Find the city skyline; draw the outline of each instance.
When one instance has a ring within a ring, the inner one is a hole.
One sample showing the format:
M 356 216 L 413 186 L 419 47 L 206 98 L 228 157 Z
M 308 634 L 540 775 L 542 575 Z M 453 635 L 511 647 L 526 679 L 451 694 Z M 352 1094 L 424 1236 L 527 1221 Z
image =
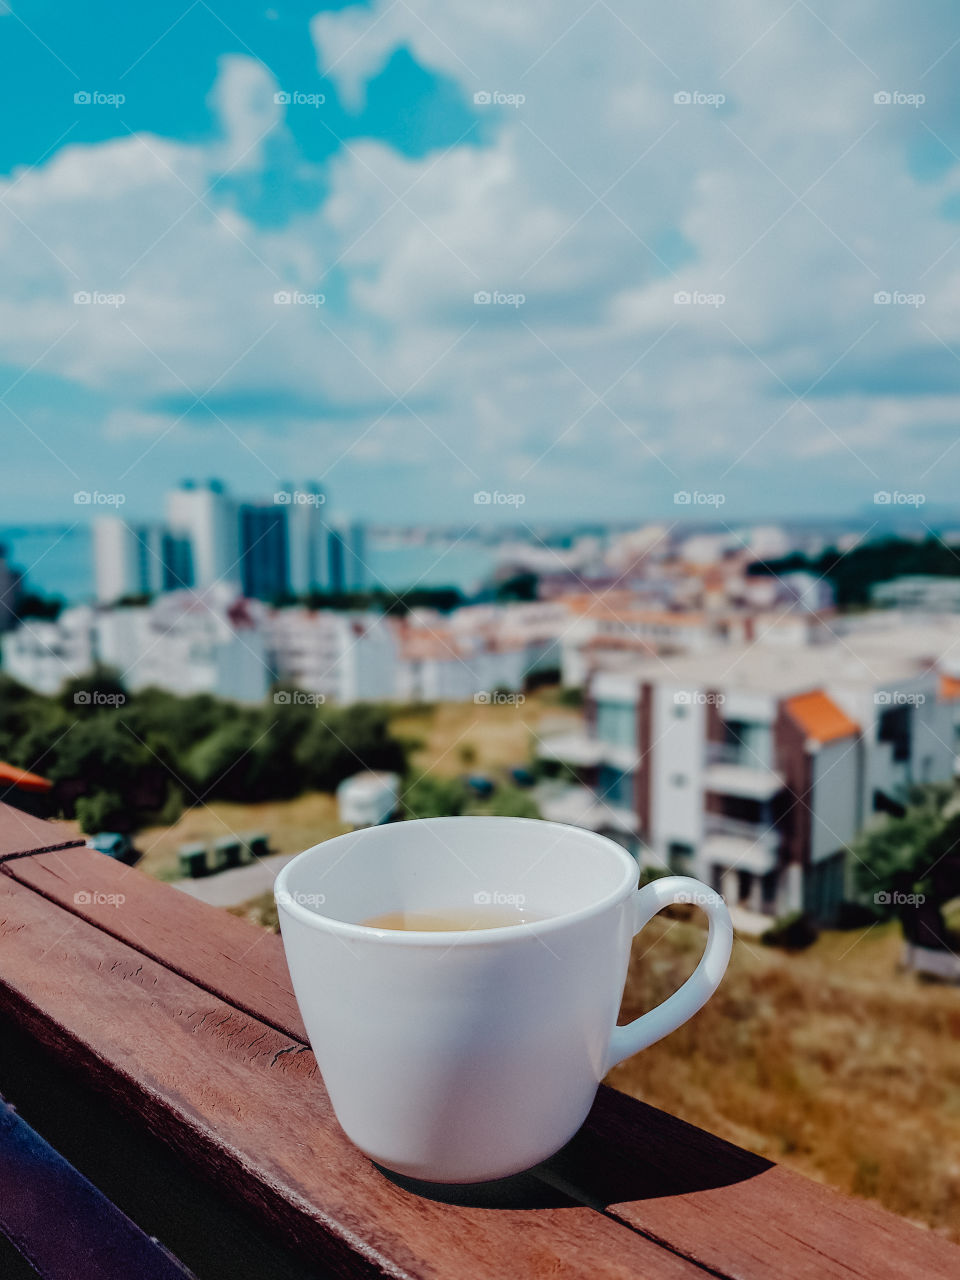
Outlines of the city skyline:
M 665 517 L 677 490 L 719 492 L 736 519 L 862 511 L 877 491 L 901 488 L 932 505 L 950 500 L 960 381 L 960 333 L 951 303 L 959 263 L 957 225 L 956 15 L 946 2 L 927 5 L 920 23 L 893 1 L 840 13 L 805 0 L 772 17 L 764 5 L 627 14 L 608 4 L 555 6 L 518 16 L 512 6 L 430 6 L 416 15 L 403 6 L 233 6 L 228 24 L 208 5 L 111 14 L 109 42 L 92 22 L 26 2 L 4 12 L 1 93 L 23 124 L 0 143 L 1 259 L 9 289 L 0 311 L 0 388 L 6 463 L 0 482 L 5 522 L 69 520 L 75 491 L 123 492 L 133 510 L 190 471 L 221 475 L 233 491 L 265 491 L 304 469 L 349 497 L 356 519 L 447 523 L 495 520 L 472 503 L 478 489 L 522 495 L 527 519 Z

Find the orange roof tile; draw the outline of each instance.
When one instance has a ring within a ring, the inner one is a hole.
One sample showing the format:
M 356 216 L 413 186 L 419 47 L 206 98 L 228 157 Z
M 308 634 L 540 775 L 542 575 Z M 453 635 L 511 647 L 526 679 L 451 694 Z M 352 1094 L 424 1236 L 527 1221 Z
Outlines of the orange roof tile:
M 25 770 L 20 769 L 4 762 L 0 762 L 0 783 L 9 786 L 13 786 L 25 791 L 36 792 L 48 792 L 53 784 L 45 778 Z
M 816 690 L 787 699 L 785 704 L 787 712 L 803 730 L 807 737 L 822 743 L 826 743 L 854 735 L 859 733 L 859 725 L 851 718 L 822 690 Z
M 941 673 L 939 684 L 939 695 L 940 699 L 945 701 L 954 700 L 960 698 L 960 678 Z

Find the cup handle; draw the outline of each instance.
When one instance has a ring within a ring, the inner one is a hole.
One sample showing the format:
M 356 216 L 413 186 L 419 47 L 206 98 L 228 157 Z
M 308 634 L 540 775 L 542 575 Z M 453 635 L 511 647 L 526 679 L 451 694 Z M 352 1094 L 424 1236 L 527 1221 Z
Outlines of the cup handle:
M 609 1070 L 628 1057 L 654 1043 L 677 1029 L 697 1012 L 715 992 L 726 970 L 732 948 L 733 930 L 728 910 L 721 896 L 697 880 L 687 877 L 671 876 L 654 880 L 634 892 L 634 936 L 664 907 L 679 903 L 693 903 L 701 907 L 708 917 L 709 927 L 705 948 L 697 968 L 685 983 L 662 1003 L 628 1024 L 613 1028 L 605 1070 Z

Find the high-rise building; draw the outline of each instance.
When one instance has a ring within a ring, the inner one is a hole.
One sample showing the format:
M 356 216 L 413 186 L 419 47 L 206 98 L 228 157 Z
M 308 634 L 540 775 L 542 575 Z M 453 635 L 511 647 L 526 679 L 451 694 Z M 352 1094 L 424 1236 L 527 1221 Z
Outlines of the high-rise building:
M 110 603 L 125 597 L 157 593 L 181 584 L 169 581 L 167 554 L 163 530 L 157 525 L 131 526 L 117 516 L 101 516 L 93 522 L 96 597 L 100 603 Z
M 283 505 L 287 513 L 289 558 L 289 591 L 298 596 L 328 589 L 331 577 L 329 535 L 323 513 L 325 494 L 318 484 L 309 481 L 297 490 L 287 489 L 283 495 L 290 500 Z
M 364 531 L 362 524 L 324 519 L 325 492 L 313 481 L 298 489 L 289 487 L 275 494 L 272 502 L 236 502 L 226 494 L 221 483 L 212 480 L 201 486 L 189 481 L 166 495 L 166 522 L 162 525 L 131 525 L 115 516 L 94 520 L 96 596 L 100 603 L 111 603 L 123 597 L 188 589 L 204 590 L 216 583 L 225 583 L 252 598 L 270 601 L 289 594 L 304 596 L 317 591 L 360 591 L 366 586 Z
M 239 530 L 236 506 L 225 492 L 221 482 L 212 479 L 203 485 L 186 482 L 178 489 L 168 493 L 166 501 L 166 520 L 168 531 L 176 537 L 188 539 L 191 550 L 193 580 L 191 585 L 202 588 L 221 581 L 236 583 L 241 579 Z
M 336 592 L 362 591 L 367 583 L 365 539 L 365 530 L 362 524 L 337 521 L 328 524 L 330 580 L 329 590 Z
M 249 503 L 239 506 L 239 568 L 243 594 L 248 598 L 271 601 L 286 595 L 290 592 L 288 508 L 282 505 Z

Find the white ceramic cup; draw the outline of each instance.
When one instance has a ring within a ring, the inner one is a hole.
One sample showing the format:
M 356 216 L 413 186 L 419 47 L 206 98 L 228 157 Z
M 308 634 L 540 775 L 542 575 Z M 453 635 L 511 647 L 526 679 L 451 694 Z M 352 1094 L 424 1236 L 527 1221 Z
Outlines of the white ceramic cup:
M 556 1152 L 575 1134 L 590 1110 L 599 1082 L 612 1066 L 671 1032 L 696 1013 L 718 987 L 733 945 L 730 917 L 719 895 L 694 879 L 668 876 L 637 890 L 638 863 L 615 842 L 579 828 L 534 820 L 478 817 L 427 819 L 364 829 L 326 841 L 297 856 L 278 874 L 275 888 L 284 947 L 298 1004 L 337 1118 L 350 1139 L 371 1159 L 400 1174 L 433 1182 L 466 1183 L 500 1178 L 528 1168 Z M 633 937 L 663 906 L 690 901 L 703 908 L 710 924 L 706 947 L 694 975 L 662 1004 L 624 1027 L 615 1026 Z M 445 911 L 519 901 L 538 921 L 499 928 L 438 932 L 382 930 L 359 923 L 388 911 Z

